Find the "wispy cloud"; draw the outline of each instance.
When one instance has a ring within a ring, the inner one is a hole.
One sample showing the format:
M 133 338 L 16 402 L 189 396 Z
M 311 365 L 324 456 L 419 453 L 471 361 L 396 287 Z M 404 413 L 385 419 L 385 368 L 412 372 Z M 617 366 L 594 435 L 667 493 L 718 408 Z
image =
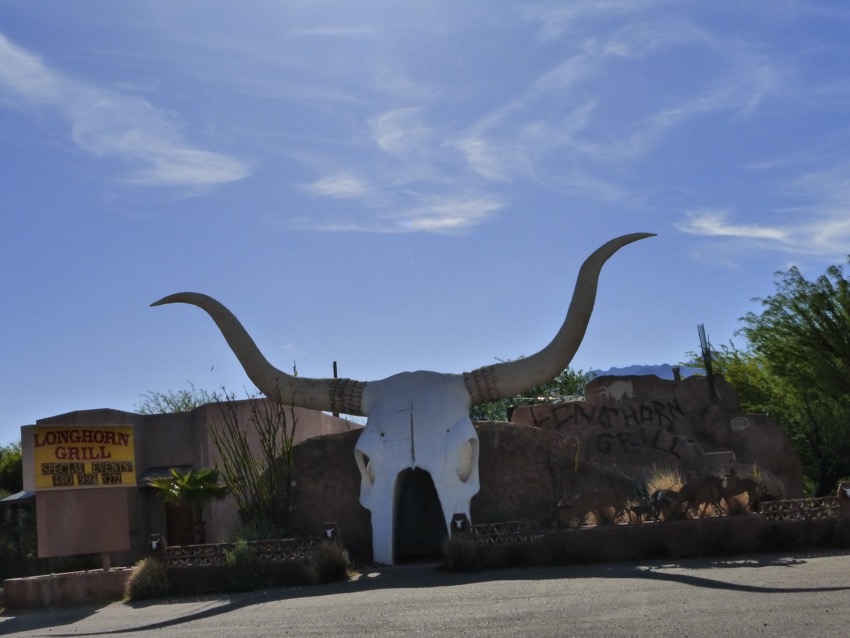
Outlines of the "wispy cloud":
M 782 90 L 783 75 L 772 60 L 753 53 L 744 44 L 726 36 L 720 37 L 682 17 L 659 15 L 657 20 L 646 18 L 646 9 L 664 2 L 611 2 L 571 3 L 570 7 L 540 8 L 528 12 L 527 17 L 546 23 L 547 39 L 563 38 L 566 56 L 531 79 L 502 105 L 498 105 L 447 142 L 463 156 L 468 168 L 487 181 L 508 181 L 526 176 L 570 195 L 582 195 L 607 203 L 638 204 L 650 194 L 641 192 L 637 184 L 623 178 L 640 172 L 642 162 L 675 135 L 688 130 L 701 120 L 722 115 L 728 121 L 750 117 L 766 99 Z M 641 85 L 652 84 L 657 78 L 647 72 L 661 54 L 689 56 L 711 71 L 659 84 L 659 90 L 649 100 L 641 93 L 635 101 L 629 91 L 630 77 L 642 77 Z M 565 37 L 571 24 L 601 17 L 614 18 L 613 27 L 603 33 L 597 28 L 582 28 L 579 40 Z M 634 11 L 642 14 L 640 19 L 622 25 L 624 15 Z M 624 77 L 624 82 L 602 79 Z
M 456 233 L 465 231 L 483 222 L 504 206 L 502 202 L 498 197 L 485 195 L 481 196 L 427 197 L 421 207 L 399 214 L 394 220 L 399 231 L 419 231 Z
M 397 233 L 414 233 L 419 232 L 456 234 L 466 232 L 485 222 L 504 207 L 504 203 L 498 196 L 485 194 L 459 194 L 451 196 L 437 196 L 420 193 L 408 193 L 407 202 L 400 202 L 395 206 L 388 205 L 375 210 L 370 214 L 360 214 L 354 217 L 339 215 L 328 218 L 300 216 L 285 222 L 290 226 L 300 229 L 341 232 Z
M 390 155 L 403 159 L 422 152 L 429 143 L 430 132 L 419 116 L 419 109 L 410 107 L 393 110 L 383 113 L 370 121 L 372 132 L 372 139 L 382 151 Z
M 142 97 L 96 86 L 64 76 L 48 67 L 35 55 L 17 46 L 0 33 L 0 99 L 22 108 L 53 108 L 69 121 L 71 138 L 80 149 L 99 157 L 117 158 L 131 167 L 124 181 L 151 186 L 210 186 L 240 180 L 248 176 L 250 171 L 249 163 L 225 154 L 199 149 L 186 142 L 179 123 L 175 117 L 158 108 Z
M 34 103 L 49 103 L 56 102 L 61 96 L 61 81 L 46 69 L 38 58 L 15 46 L 0 33 L 0 82 L 27 100 Z
M 830 166 L 814 169 L 801 174 L 793 180 L 789 187 L 791 192 L 803 192 L 817 202 L 816 206 L 820 212 L 838 211 L 835 209 L 844 209 L 845 215 L 850 206 L 850 161 L 842 161 L 837 162 Z
M 728 247 L 737 246 L 745 251 L 754 248 L 775 251 L 792 255 L 805 255 L 833 261 L 843 259 L 848 253 L 850 242 L 850 222 L 844 209 L 839 213 L 833 210 L 823 214 L 813 214 L 811 209 L 793 216 L 796 221 L 774 226 L 738 223 L 730 220 L 732 213 L 727 210 L 707 210 L 686 212 L 684 220 L 674 225 L 678 230 L 690 234 L 713 238 L 731 243 Z
M 713 209 L 707 210 L 690 211 L 686 213 L 686 220 L 677 224 L 677 228 L 687 233 L 708 236 L 763 240 L 784 244 L 788 244 L 792 234 L 787 230 L 759 225 L 747 224 L 736 224 L 726 221 L 729 215 L 728 211 Z
M 319 177 L 306 187 L 317 197 L 357 199 L 367 211 L 355 226 L 386 232 L 419 231 L 441 232 L 483 224 L 506 202 L 507 194 L 497 198 L 493 193 L 516 192 L 529 185 L 569 197 L 583 197 L 628 208 L 652 208 L 660 193 L 710 190 L 696 170 L 682 170 L 683 184 L 667 183 L 654 170 L 662 151 L 689 157 L 685 144 L 699 143 L 713 132 L 730 130 L 775 104 L 773 96 L 786 95 L 794 66 L 789 57 L 767 55 L 762 45 L 671 8 L 675 3 L 668 0 L 595 0 L 568 3 L 540 2 L 520 10 L 524 18 L 538 27 L 538 41 L 529 43 L 527 71 L 506 74 L 499 91 L 488 85 L 487 100 L 470 100 L 449 120 L 435 104 L 445 87 L 407 80 L 378 88 L 382 98 L 392 97 L 399 106 L 365 117 L 372 156 L 353 160 L 347 169 L 338 157 L 315 169 Z M 732 212 L 694 211 L 679 225 L 684 232 L 790 250 L 798 250 L 801 237 L 820 243 L 815 226 L 739 223 Z M 470 207 L 455 205 L 456 215 L 423 200 L 419 193 L 439 191 L 455 202 L 464 202 L 464 186 L 476 188 L 483 196 L 470 199 Z M 728 158 L 717 148 L 711 162 L 727 162 L 736 149 L 730 148 Z M 836 218 L 823 213 L 818 219 L 834 228 Z M 410 69 L 404 56 L 391 69 Z M 695 167 L 704 159 L 694 153 Z M 674 65 L 672 56 L 688 62 Z M 351 230 L 350 218 L 342 226 Z
M 797 208 L 800 216 L 809 220 L 807 227 L 810 244 L 825 252 L 844 256 L 850 253 L 850 179 L 850 162 L 841 160 L 834 163 L 830 166 L 806 172 L 790 182 L 789 192 L 803 197 L 807 200 L 804 205 Z
M 569 3 L 549 3 L 541 2 L 524 7 L 521 12 L 523 18 L 538 25 L 538 39 L 544 42 L 556 39 L 571 31 L 578 25 L 589 19 L 598 20 L 604 18 L 620 18 L 631 15 L 637 15 L 653 7 L 663 4 L 667 0 L 579 0 Z
M 506 179 L 506 172 L 511 158 L 505 152 L 504 147 L 493 138 L 480 134 L 471 132 L 446 144 L 459 151 L 463 156 L 469 168 L 478 175 L 488 180 L 495 181 Z
M 458 169 L 457 162 L 445 157 L 445 142 L 427 122 L 422 107 L 404 107 L 383 112 L 368 119 L 370 148 L 364 150 L 372 159 L 359 162 L 357 168 L 327 170 L 319 162 L 313 169 L 326 174 L 305 185 L 306 191 L 317 197 L 354 200 L 360 205 L 355 212 L 322 213 L 332 218 L 302 217 L 295 221 L 296 227 L 330 231 L 397 233 L 456 233 L 465 232 L 487 221 L 504 206 L 503 200 L 495 194 L 476 189 L 471 183 L 475 181 L 469 173 Z
M 579 54 L 559 63 L 531 81 L 525 91 L 513 96 L 509 101 L 489 111 L 468 127 L 447 137 L 443 145 L 459 152 L 470 170 L 488 181 L 506 181 L 520 173 L 534 174 L 536 160 L 552 149 L 570 145 L 574 133 L 586 126 L 593 108 L 593 100 L 573 106 L 568 102 L 559 108 L 555 119 L 550 108 L 541 108 L 539 103 L 556 95 L 565 95 L 573 85 L 592 74 L 594 64 L 583 54 Z
M 375 191 L 365 180 L 351 173 L 338 173 L 336 174 L 327 176 L 317 180 L 307 185 L 306 189 L 316 196 L 324 197 L 343 198 L 361 198 Z
M 622 139 L 600 143 L 595 141 L 577 144 L 577 151 L 600 161 L 620 160 L 626 161 L 640 158 L 661 144 L 670 133 L 698 118 L 721 112 L 742 116 L 752 111 L 770 90 L 774 86 L 775 74 L 771 68 L 752 65 L 745 72 L 738 68 L 711 87 L 706 87 L 700 94 L 669 105 L 635 123 L 632 134 Z

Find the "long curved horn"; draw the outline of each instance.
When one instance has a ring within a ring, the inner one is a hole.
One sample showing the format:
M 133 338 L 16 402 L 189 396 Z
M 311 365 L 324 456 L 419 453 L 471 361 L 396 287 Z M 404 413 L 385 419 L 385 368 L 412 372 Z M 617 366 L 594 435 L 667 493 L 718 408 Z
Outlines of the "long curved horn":
M 348 379 L 318 379 L 298 377 L 286 373 L 272 366 L 262 354 L 248 333 L 235 316 L 223 305 L 212 297 L 200 293 L 185 292 L 173 294 L 155 302 L 150 306 L 156 306 L 173 303 L 185 303 L 197 306 L 207 312 L 215 322 L 252 382 L 268 397 L 290 405 L 317 410 L 338 412 L 351 415 L 366 416 L 362 406 L 362 396 L 365 383 Z
M 655 235 L 651 233 L 634 233 L 611 240 L 599 248 L 586 259 L 579 272 L 573 296 L 564 323 L 554 338 L 545 348 L 533 355 L 517 360 L 482 367 L 464 374 L 464 381 L 473 405 L 514 396 L 553 379 L 567 367 L 581 344 L 594 306 L 599 275 L 603 265 L 617 250 L 628 244 Z

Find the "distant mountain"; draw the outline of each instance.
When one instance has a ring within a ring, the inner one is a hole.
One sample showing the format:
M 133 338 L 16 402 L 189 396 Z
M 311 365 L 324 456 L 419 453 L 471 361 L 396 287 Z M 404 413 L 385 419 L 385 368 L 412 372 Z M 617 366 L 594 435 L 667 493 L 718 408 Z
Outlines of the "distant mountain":
M 633 365 L 625 367 L 613 367 L 607 370 L 594 370 L 590 372 L 595 376 L 620 376 L 643 375 L 654 375 L 662 379 L 666 379 L 670 380 L 674 379 L 673 366 L 669 364 L 661 364 L 659 365 Z M 679 366 L 681 378 L 685 378 L 702 371 L 698 369 L 685 366 Z

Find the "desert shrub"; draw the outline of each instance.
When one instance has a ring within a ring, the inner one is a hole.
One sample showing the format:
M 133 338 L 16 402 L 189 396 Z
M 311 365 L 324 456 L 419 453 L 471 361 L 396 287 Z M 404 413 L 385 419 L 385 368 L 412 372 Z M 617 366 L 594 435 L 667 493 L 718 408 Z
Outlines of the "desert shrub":
M 50 571 L 47 558 L 39 560 L 37 553 L 36 528 L 34 507 L 31 503 L 20 507 L 0 507 L 0 585 L 4 579 L 33 575 L 40 573 L 44 570 Z
M 138 562 L 126 583 L 124 592 L 125 600 L 130 601 L 155 598 L 165 596 L 170 588 L 166 567 L 164 563 L 152 557 L 148 557 Z
M 255 549 L 244 540 L 237 540 L 232 549 L 225 551 L 225 563 L 228 570 L 230 582 L 230 588 L 235 591 L 248 591 L 254 589 L 259 583 L 259 570 L 260 562 Z
M 240 520 L 244 523 L 255 523 L 272 527 L 282 522 L 285 528 L 291 521 L 294 501 L 293 462 L 293 449 L 297 425 L 297 419 L 291 399 L 278 395 L 264 398 L 260 395 L 248 395 L 250 417 L 246 419 L 234 394 L 223 390 L 223 396 L 217 396 L 220 420 L 216 427 L 209 428 L 209 434 L 220 456 L 219 466 L 222 476 L 236 503 Z M 250 441 L 255 438 L 259 453 Z
M 465 572 L 477 571 L 481 568 L 478 547 L 474 540 L 468 536 L 462 535 L 458 535 L 448 539 L 443 543 L 442 550 L 443 556 L 441 568 L 446 571 L 467 571 Z
M 309 583 L 314 584 L 320 584 L 348 580 L 354 575 L 350 559 L 347 551 L 337 543 L 332 541 L 322 541 L 315 550 L 306 568 L 306 576 Z

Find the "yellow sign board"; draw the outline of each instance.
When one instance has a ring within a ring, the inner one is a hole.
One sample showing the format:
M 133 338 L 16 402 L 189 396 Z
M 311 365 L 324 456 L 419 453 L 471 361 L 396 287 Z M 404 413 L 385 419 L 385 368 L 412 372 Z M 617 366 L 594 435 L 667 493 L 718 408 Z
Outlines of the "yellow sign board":
M 133 428 L 128 426 L 35 426 L 34 431 L 34 457 L 36 489 L 67 489 L 105 487 L 136 487 Z

